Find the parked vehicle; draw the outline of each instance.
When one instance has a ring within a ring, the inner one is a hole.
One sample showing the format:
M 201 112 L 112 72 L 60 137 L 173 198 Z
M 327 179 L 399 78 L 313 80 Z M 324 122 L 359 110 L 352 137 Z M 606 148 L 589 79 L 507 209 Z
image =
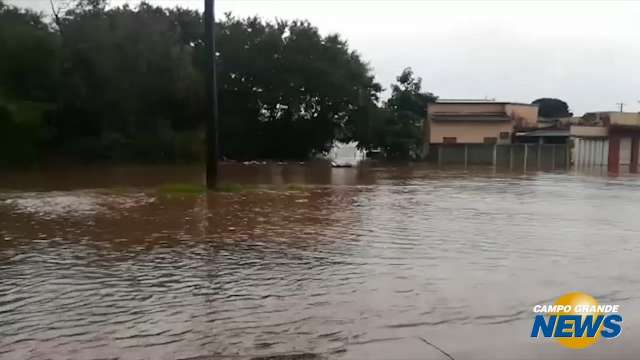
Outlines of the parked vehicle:
M 352 167 L 357 165 L 361 161 L 365 159 L 366 155 L 365 151 L 361 150 L 357 148 L 357 143 L 355 142 L 346 143 L 336 142 L 333 147 L 330 151 L 327 157 L 331 162 L 332 167 Z

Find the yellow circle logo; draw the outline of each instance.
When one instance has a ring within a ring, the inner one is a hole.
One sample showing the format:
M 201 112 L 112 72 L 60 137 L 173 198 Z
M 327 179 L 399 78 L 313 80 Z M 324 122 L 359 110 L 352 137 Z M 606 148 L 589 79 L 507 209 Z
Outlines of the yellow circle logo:
M 588 294 L 580 292 L 572 292 L 559 297 L 554 304 L 539 304 L 532 307 L 535 314 L 530 338 L 542 338 L 553 339 L 563 346 L 573 349 L 583 349 L 593 345 L 602 338 L 609 340 L 617 338 L 622 332 L 623 317 L 620 313 L 620 304 L 599 304 L 595 298 Z
M 558 312 L 552 313 L 559 316 L 562 315 L 579 315 L 584 319 L 589 315 L 595 317 L 601 314 L 596 311 L 591 312 L 591 309 L 597 309 L 598 303 L 596 299 L 586 293 L 578 292 L 571 292 L 559 297 L 554 304 L 555 305 L 569 306 L 567 312 Z M 599 339 L 602 326 L 600 326 L 594 337 L 590 337 L 584 334 L 580 337 L 573 336 L 557 338 L 557 341 L 562 345 L 568 348 L 575 349 L 582 349 L 594 345 Z

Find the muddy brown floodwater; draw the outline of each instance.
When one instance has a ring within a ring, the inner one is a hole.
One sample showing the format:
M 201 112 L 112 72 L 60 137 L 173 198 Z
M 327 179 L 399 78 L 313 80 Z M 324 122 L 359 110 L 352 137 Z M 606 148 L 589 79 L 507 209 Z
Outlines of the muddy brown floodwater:
M 238 165 L 224 165 L 225 181 L 296 186 L 206 195 L 160 195 L 155 189 L 159 184 L 200 181 L 203 169 L 194 167 L 124 167 L 5 173 L 0 175 L 0 315 L 0 358 L 5 359 L 421 359 L 517 359 L 552 358 L 569 359 L 638 358 L 640 333 L 640 178 L 628 175 L 614 177 L 593 173 L 496 173 L 490 169 L 440 170 L 422 166 L 394 166 L 341 169 L 303 165 Z M 621 337 L 579 351 L 566 349 L 550 340 L 530 339 L 533 304 L 548 303 L 568 291 L 586 291 L 602 302 L 620 304 L 625 320 Z

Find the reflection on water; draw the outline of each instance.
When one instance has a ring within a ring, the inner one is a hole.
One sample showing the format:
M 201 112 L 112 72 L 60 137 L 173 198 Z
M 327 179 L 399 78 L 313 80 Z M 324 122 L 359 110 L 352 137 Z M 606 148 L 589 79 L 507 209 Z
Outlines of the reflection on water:
M 443 171 L 417 166 L 340 169 L 310 166 L 229 166 L 222 169 L 230 181 L 308 184 L 295 191 L 272 190 L 179 197 L 160 196 L 151 188 L 163 182 L 196 181 L 202 176 L 197 168 L 132 168 L 39 174 L 10 174 L 1 180 L 0 188 L 12 189 L 0 193 L 0 359 L 77 358 L 167 359 L 196 357 L 239 358 L 305 353 L 327 358 L 446 358 L 417 338 L 429 339 L 457 358 L 510 358 L 527 353 L 529 359 L 557 347 L 527 342 L 532 305 L 574 290 L 588 291 L 604 301 L 633 305 L 640 293 L 635 275 L 640 271 L 638 207 L 640 203 L 640 179 L 628 176 L 615 178 L 557 173 L 518 175 L 481 171 Z M 634 334 L 633 320 L 627 312 L 625 332 Z M 632 351 L 617 353 L 632 358 Z M 105 189 L 127 185 L 127 189 Z

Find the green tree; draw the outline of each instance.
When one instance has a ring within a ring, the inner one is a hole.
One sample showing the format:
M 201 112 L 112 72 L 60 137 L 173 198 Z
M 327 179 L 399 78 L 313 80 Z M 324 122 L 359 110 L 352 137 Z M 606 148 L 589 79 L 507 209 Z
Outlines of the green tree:
M 100 1 L 80 1 L 77 6 L 69 9 L 60 15 L 58 26 L 63 37 L 61 83 L 58 114 L 55 125 L 60 136 L 56 139 L 68 154 L 78 154 L 89 159 L 94 158 L 141 161 L 176 160 L 176 130 L 194 130 L 198 121 L 192 98 L 198 94 L 198 74 L 192 63 L 193 49 L 181 42 L 181 30 L 165 9 L 142 3 L 134 10 L 126 6 L 106 10 Z
M 55 95 L 58 79 L 57 74 L 59 50 L 56 34 L 51 32 L 41 14 L 6 5 L 0 1 L 0 155 L 0 166 L 19 166 L 32 164 L 38 162 L 47 138 L 44 121 L 45 114 L 50 112 Z
M 58 51 L 57 39 L 43 19 L 41 14 L 0 3 L 0 60 L 0 92 L 9 97 L 41 101 L 51 100 L 56 89 L 56 78 Z
M 392 93 L 382 109 L 378 109 L 375 115 L 371 115 L 372 136 L 371 147 L 383 149 L 387 158 L 394 159 L 416 159 L 420 157 L 424 140 L 424 132 L 423 125 L 426 115 L 427 103 L 435 101 L 437 97 L 431 93 L 422 91 L 422 79 L 415 76 L 411 68 L 405 68 L 396 79 L 397 83 L 391 85 Z
M 303 158 L 311 153 L 326 151 L 337 137 L 349 136 L 349 124 L 363 102 L 376 100 L 381 88 L 375 81 L 367 65 L 356 52 L 349 50 L 347 43 L 337 35 L 322 36 L 315 27 L 305 21 L 300 21 L 269 23 L 258 18 L 238 19 L 228 15 L 221 24 L 218 43 L 220 52 L 219 63 L 221 91 L 222 145 L 224 155 L 242 158 Z
M 170 9 L 142 3 L 135 7 L 109 7 L 106 0 L 52 1 L 53 26 L 47 25 L 39 14 L 0 5 L 0 56 L 1 93 L 10 94 L 23 104 L 31 104 L 35 101 L 48 101 L 56 105 L 40 115 L 42 131 L 47 134 L 46 151 L 82 160 L 147 161 L 193 160 L 201 154 L 204 119 L 204 90 L 206 54 L 203 41 L 202 18 L 200 12 L 179 8 Z M 336 34 L 324 36 L 307 21 L 287 21 L 269 22 L 256 17 L 243 19 L 227 15 L 217 26 L 218 62 L 222 156 L 238 159 L 265 158 L 301 158 L 327 150 L 335 139 L 353 138 L 357 122 L 376 106 L 381 88 L 376 82 L 367 64 Z M 15 107 L 8 107 L 12 121 L 19 117 Z
M 173 131 L 198 130 L 204 121 L 203 85 L 205 57 L 200 13 L 191 10 L 160 8 L 143 3 L 134 9 L 126 7 L 107 9 L 97 6 L 71 8 L 60 17 L 59 26 L 64 38 L 64 61 L 68 65 L 64 77 L 64 90 L 58 127 L 66 129 L 61 133 L 84 138 L 100 138 L 90 144 L 106 142 L 103 157 L 108 157 L 117 149 L 130 148 L 149 140 L 149 151 L 154 151 L 154 141 L 165 137 Z M 306 21 L 279 22 L 273 23 L 254 18 L 239 19 L 228 14 L 218 26 L 217 34 L 222 155 L 238 159 L 263 158 L 303 158 L 312 153 L 326 151 L 335 138 L 348 131 L 346 124 L 357 109 L 360 93 L 365 92 L 367 97 L 376 99 L 381 87 L 375 83 L 368 67 L 337 35 L 321 36 L 316 28 Z
M 552 118 L 555 117 L 568 117 L 573 115 L 569 110 L 569 106 L 565 101 L 555 98 L 540 98 L 533 101 L 532 104 L 537 104 L 539 107 L 539 116 Z

